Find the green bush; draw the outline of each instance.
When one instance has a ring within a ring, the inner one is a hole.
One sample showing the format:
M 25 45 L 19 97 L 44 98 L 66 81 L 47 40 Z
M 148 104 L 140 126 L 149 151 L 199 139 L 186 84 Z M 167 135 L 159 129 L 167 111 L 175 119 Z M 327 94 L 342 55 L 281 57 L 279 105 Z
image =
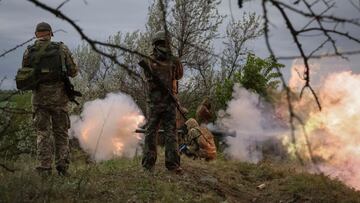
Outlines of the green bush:
M 281 75 L 277 71 L 276 69 L 280 69 L 284 67 L 284 65 L 277 62 L 273 57 L 269 57 L 265 59 L 261 59 L 253 54 L 249 54 L 246 59 L 246 63 L 243 68 L 233 74 L 233 76 L 217 83 L 215 88 L 215 92 L 217 107 L 219 109 L 224 109 L 227 103 L 232 97 L 233 87 L 235 83 L 239 83 L 245 88 L 258 94 L 266 100 L 270 100 L 269 92 L 277 89 L 279 84 L 281 81 L 279 79 Z

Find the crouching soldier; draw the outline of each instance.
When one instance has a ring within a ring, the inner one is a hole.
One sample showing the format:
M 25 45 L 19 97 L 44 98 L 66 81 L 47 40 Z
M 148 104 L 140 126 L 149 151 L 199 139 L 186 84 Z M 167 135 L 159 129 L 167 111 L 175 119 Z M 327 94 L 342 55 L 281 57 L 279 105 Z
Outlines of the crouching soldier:
M 214 139 L 212 133 L 205 127 L 200 127 L 196 120 L 192 118 L 191 118 L 185 122 L 188 132 L 185 137 L 185 141 L 184 144 L 180 145 L 180 151 L 186 155 L 195 159 L 198 158 L 204 158 L 207 162 L 216 158 L 216 147 L 214 141 Z
M 18 90 L 32 90 L 32 102 L 34 113 L 34 123 L 37 134 L 37 145 L 39 165 L 36 169 L 40 174 L 50 174 L 52 170 L 53 152 L 53 145 L 51 135 L 53 135 L 55 144 L 55 153 L 56 169 L 60 175 L 68 176 L 69 154 L 69 140 L 68 131 L 70 124 L 67 108 L 68 101 L 72 99 L 67 92 L 68 84 L 67 86 L 68 76 L 73 77 L 77 75 L 78 70 L 69 50 L 62 42 L 52 42 L 51 38 L 53 35 L 52 29 L 48 23 L 42 22 L 37 25 L 35 31 L 36 39 L 35 43 L 27 48 L 24 54 L 22 64 L 22 70 L 32 70 L 33 74 L 33 81 L 27 85 L 23 84 L 21 75 L 16 78 Z

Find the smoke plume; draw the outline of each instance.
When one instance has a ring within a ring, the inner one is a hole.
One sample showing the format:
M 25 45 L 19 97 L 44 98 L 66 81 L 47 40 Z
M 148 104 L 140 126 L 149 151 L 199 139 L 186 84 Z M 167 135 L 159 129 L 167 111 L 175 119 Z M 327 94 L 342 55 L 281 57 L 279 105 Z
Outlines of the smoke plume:
M 134 133 L 135 129 L 145 120 L 140 110 L 131 97 L 122 93 L 109 93 L 105 99 L 98 99 L 85 103 L 83 111 L 80 116 L 71 116 L 72 126 L 70 132 L 79 140 L 81 147 L 97 161 L 106 160 L 116 157 L 133 157 L 137 152 L 140 138 L 139 135 Z
M 270 143 L 276 145 L 279 140 L 278 136 L 284 131 L 284 127 L 281 127 L 280 123 L 274 116 L 272 112 L 265 102 L 261 102 L 258 95 L 248 91 L 237 84 L 235 84 L 233 92 L 233 99 L 229 102 L 225 112 L 220 112 L 219 115 L 224 114 L 216 122 L 217 126 L 231 133 L 235 132 L 237 137 L 227 137 L 226 142 L 229 146 L 225 152 L 233 158 L 239 160 L 255 163 L 261 160 L 263 157 L 264 144 L 265 145 Z M 276 152 L 279 149 L 275 149 Z
M 217 121 L 217 125 L 227 130 L 236 132 L 236 137 L 227 137 L 227 143 L 229 147 L 226 152 L 232 157 L 243 161 L 258 162 L 267 153 L 263 153 L 267 140 L 280 140 L 281 145 L 289 157 L 293 156 L 295 151 L 308 163 L 315 164 L 322 173 L 337 179 L 354 188 L 360 190 L 360 121 L 360 88 L 360 75 L 349 71 L 349 67 L 334 59 L 316 61 L 312 64 L 311 81 L 322 106 L 321 112 L 317 107 L 313 95 L 306 90 L 302 98 L 297 98 L 293 93 L 292 100 L 292 105 L 295 113 L 302 119 L 304 126 L 295 121 L 295 131 L 296 143 L 292 143 L 288 123 L 289 115 L 286 97 L 282 93 L 272 108 L 268 108 L 258 100 L 258 96 L 238 86 L 234 86 L 233 98 L 229 103 L 223 117 Z M 305 82 L 300 76 L 304 69 L 303 64 L 295 61 L 292 67 L 292 76 L 288 82 L 292 92 L 298 94 Z M 309 172 L 314 172 L 311 166 Z

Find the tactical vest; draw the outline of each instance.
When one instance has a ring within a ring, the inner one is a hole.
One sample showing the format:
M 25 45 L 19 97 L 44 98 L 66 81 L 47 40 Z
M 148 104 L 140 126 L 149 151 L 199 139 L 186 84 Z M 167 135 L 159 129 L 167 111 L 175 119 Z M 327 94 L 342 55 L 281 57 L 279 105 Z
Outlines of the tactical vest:
M 160 63 L 150 62 L 151 69 L 153 74 L 155 74 L 168 89 L 173 91 L 173 83 L 175 75 L 174 74 L 175 65 L 172 60 L 168 60 Z M 160 86 L 158 83 L 158 81 L 156 81 L 152 78 L 153 79 L 149 80 L 149 85 L 150 91 L 158 90 L 163 91 L 164 91 Z
M 35 70 L 35 74 L 40 83 L 55 83 L 61 81 L 63 77 L 62 71 L 62 64 L 64 63 L 62 60 L 62 55 L 61 44 L 63 43 L 57 42 L 52 42 L 48 41 L 48 42 L 39 43 L 35 43 L 35 44 L 28 47 L 28 51 L 30 64 L 30 67 Z

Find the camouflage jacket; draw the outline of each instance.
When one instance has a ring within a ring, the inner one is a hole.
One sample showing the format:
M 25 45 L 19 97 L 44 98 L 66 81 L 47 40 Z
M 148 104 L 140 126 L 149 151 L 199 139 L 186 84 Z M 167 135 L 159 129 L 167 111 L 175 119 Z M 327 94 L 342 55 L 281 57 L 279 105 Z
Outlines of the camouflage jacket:
M 189 131 L 185 141 L 188 143 L 188 148 L 191 153 L 196 155 L 197 157 L 204 158 L 210 160 L 215 159 L 216 157 L 216 148 L 213 136 L 211 132 L 206 128 L 202 127 L 194 127 Z
M 40 83 L 37 89 L 33 91 L 33 96 L 32 101 L 33 105 L 50 106 L 48 105 L 55 106 L 61 106 L 66 105 L 69 100 L 65 92 L 64 87 L 64 83 L 61 81 L 50 84 L 44 84 Z M 64 60 L 67 72 L 67 76 L 74 77 L 78 74 L 78 69 L 75 63 L 70 51 L 66 45 L 62 44 L 62 50 L 64 54 Z M 31 63 L 29 53 L 29 47 L 25 51 L 23 57 L 22 63 L 22 67 L 31 67 Z M 34 45 L 41 45 L 49 41 L 46 39 L 37 39 Z
M 145 59 L 141 62 L 139 62 L 147 65 L 152 73 L 145 71 L 145 77 L 148 84 L 148 89 L 150 93 L 156 91 L 162 92 L 166 92 L 161 86 L 157 80 L 158 79 L 160 79 L 163 84 L 170 90 L 171 90 L 174 95 L 176 95 L 178 91 L 177 81 L 181 79 L 183 76 L 183 67 L 179 59 L 175 57 L 172 57 L 172 59 L 164 61 L 158 61 L 156 62 L 149 59 Z M 155 60 L 156 60 L 153 54 L 151 57 Z M 157 76 L 155 78 L 151 75 L 153 74 Z

